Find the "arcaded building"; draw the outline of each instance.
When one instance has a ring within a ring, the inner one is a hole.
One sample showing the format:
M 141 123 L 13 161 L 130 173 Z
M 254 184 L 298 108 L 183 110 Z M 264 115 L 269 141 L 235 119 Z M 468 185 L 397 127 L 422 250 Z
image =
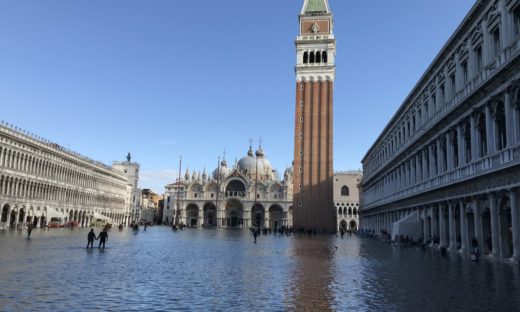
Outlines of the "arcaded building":
M 294 146 L 294 227 L 298 229 L 315 229 L 319 231 L 335 232 L 337 223 L 335 209 L 333 203 L 333 92 L 335 76 L 335 65 L 336 43 L 333 31 L 333 17 L 327 0 L 305 0 L 299 19 L 299 34 L 295 42 L 297 55 L 295 70 L 297 83 L 296 84 L 295 121 Z
M 474 237 L 483 252 L 494 258 L 519 260 L 520 256 L 520 228 L 519 205 L 520 170 L 520 0 L 482 1 L 478 0 L 436 57 L 362 160 L 364 172 L 361 217 L 361 228 L 391 233 L 395 224 L 404 218 L 417 221 L 417 237 L 438 242 L 440 247 L 467 252 Z
M 236 162 L 233 166 L 229 166 L 226 160 L 219 162 L 219 166 L 210 174 L 204 172 L 191 172 L 187 171 L 181 180 L 165 186 L 163 224 L 181 223 L 193 227 L 246 228 L 254 226 L 274 229 L 278 228 L 292 226 L 292 189 L 293 167 L 286 169 L 282 179 L 278 178 L 278 173 L 271 165 L 261 146 L 255 153 L 251 147 L 246 155 Z
M 89 226 L 94 220 L 102 220 L 118 223 L 125 223 L 129 217 L 127 190 L 127 180 L 124 174 L 102 163 L 88 158 L 54 143 L 41 138 L 17 128 L 1 123 L 0 131 L 0 229 L 15 228 L 22 228 L 30 223 L 38 227 L 43 227 L 52 221 L 61 224 L 76 222 L 81 226 Z

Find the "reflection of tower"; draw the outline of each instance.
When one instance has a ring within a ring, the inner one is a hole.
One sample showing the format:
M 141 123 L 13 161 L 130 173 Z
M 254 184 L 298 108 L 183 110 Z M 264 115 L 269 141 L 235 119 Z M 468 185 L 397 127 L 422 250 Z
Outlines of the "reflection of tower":
M 294 194 L 293 200 L 294 206 L 294 228 L 314 228 L 318 230 L 335 231 L 336 223 L 336 216 L 333 205 L 333 86 L 335 75 L 335 41 L 333 33 L 333 18 L 327 0 L 305 0 L 303 8 L 299 17 L 300 25 L 300 32 L 296 40 L 297 58 L 297 64 L 295 68 L 297 81 L 295 125 L 294 174 L 293 184 Z

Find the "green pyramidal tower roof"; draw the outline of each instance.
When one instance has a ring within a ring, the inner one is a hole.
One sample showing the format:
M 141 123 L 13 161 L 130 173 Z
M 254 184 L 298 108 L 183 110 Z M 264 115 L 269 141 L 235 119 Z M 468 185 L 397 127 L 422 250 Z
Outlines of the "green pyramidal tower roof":
M 321 12 L 328 13 L 328 7 L 326 3 L 326 0 L 306 0 L 306 5 L 305 5 L 303 13 L 316 13 Z

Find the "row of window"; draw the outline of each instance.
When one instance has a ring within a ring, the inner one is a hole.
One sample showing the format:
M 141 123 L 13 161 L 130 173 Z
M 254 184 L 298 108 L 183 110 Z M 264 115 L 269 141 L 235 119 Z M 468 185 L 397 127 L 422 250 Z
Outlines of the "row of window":
M 5 176 L 0 176 L 0 194 L 3 195 L 30 199 L 47 200 L 70 204 L 79 204 L 116 209 L 125 209 L 125 200 L 104 195 L 92 194 L 58 186 L 45 184 L 24 179 L 20 179 L 15 177 Z
M 96 177 L 68 168 L 60 164 L 55 164 L 49 161 L 40 159 L 36 157 L 4 147 L 0 147 L 0 167 L 16 170 L 35 175 L 49 178 L 85 187 L 94 188 L 105 188 L 112 187 L 117 188 L 121 191 L 125 190 L 124 184 L 118 184 L 112 183 L 107 179 L 96 178 Z
M 471 162 L 505 149 L 510 144 L 517 144 L 520 140 L 520 103 L 516 104 L 511 110 L 512 115 L 509 119 L 506 115 L 505 103 L 500 101 L 495 103 L 493 107 L 489 106 L 484 109 L 461 121 L 459 125 L 440 136 L 423 149 L 418 151 L 410 157 L 402 164 L 379 180 L 374 185 L 367 188 L 368 200 L 380 198 L 438 175 L 460 167 Z M 508 131 L 512 131 L 509 136 L 514 142 L 508 142 Z M 485 120 L 492 120 L 491 125 L 487 125 Z M 507 119 L 513 124 L 508 125 Z
M 489 46 L 485 46 L 482 34 L 479 39 L 475 39 L 474 44 L 469 53 L 463 49 L 458 52 L 459 62 L 455 66 L 452 61 L 442 69 L 440 74 L 433 77 L 429 85 L 420 97 L 422 100 L 422 104 L 417 104 L 415 110 L 411 112 L 410 116 L 405 116 L 406 121 L 401 121 L 389 135 L 384 143 L 380 145 L 378 152 L 372 155 L 365 167 L 365 171 L 369 175 L 383 163 L 390 158 L 403 147 L 422 125 L 428 122 L 433 114 L 443 108 L 460 91 L 469 83 L 472 78 L 477 76 L 482 72 L 484 63 L 484 54 L 483 50 L 487 48 L 488 54 L 486 63 L 490 62 L 496 59 L 501 52 L 504 46 L 501 41 L 501 32 L 506 30 L 500 29 L 501 23 L 497 23 L 489 31 Z M 520 35 L 520 4 L 512 11 L 513 19 L 513 32 L 517 40 Z M 444 78 L 443 70 L 446 72 L 446 78 Z

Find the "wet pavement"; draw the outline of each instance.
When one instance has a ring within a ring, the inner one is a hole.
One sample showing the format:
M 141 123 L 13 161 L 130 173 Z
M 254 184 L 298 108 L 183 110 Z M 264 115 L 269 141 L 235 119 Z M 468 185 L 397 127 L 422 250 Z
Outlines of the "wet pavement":
M 353 238 L 293 236 L 289 237 L 260 236 L 256 245 L 249 231 L 215 230 L 184 230 L 175 233 L 164 227 L 149 227 L 147 231 L 134 234 L 128 229 L 121 231 L 111 230 L 106 250 L 85 250 L 87 229 L 71 229 L 35 230 L 30 241 L 19 231 L 0 231 L 0 311 L 160 311 L 169 310 L 192 311 L 453 311 L 520 311 L 520 283 L 519 266 L 485 261 L 476 264 L 457 254 L 442 258 L 438 252 L 397 248 L 369 238 Z

